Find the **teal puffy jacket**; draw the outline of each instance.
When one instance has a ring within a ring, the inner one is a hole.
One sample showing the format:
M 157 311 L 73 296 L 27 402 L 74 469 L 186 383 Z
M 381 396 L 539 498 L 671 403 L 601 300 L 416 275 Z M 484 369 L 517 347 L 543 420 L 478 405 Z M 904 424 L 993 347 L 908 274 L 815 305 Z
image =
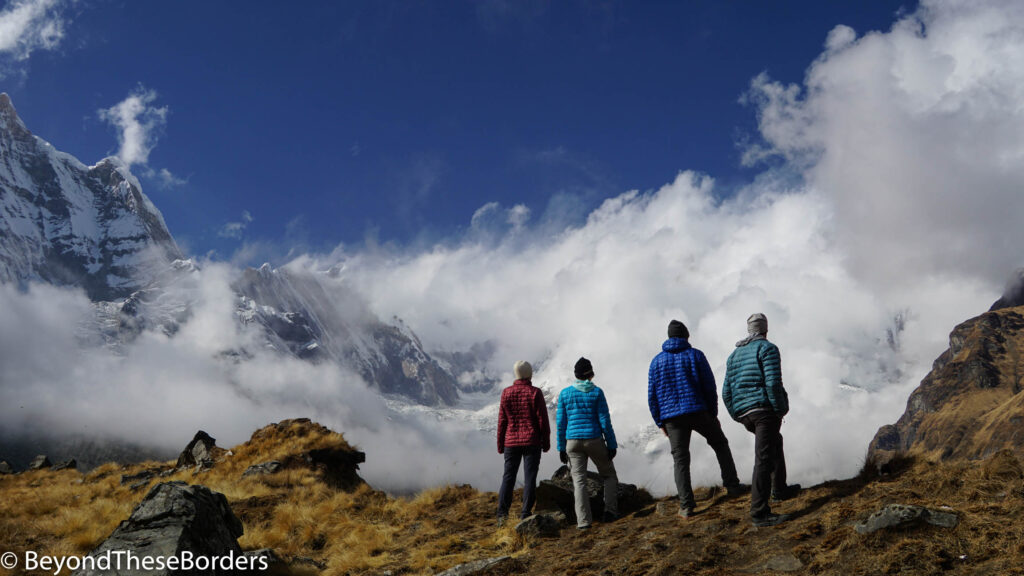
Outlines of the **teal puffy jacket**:
M 767 340 L 761 339 L 752 341 L 735 349 L 727 361 L 727 369 L 722 391 L 722 399 L 730 415 L 734 420 L 744 413 L 757 408 L 768 408 L 781 417 L 789 412 L 788 396 L 783 386 L 779 348 Z
M 618 448 L 604 392 L 590 381 L 578 381 L 574 384 L 562 390 L 558 398 L 556 414 L 557 440 L 557 451 L 565 451 L 567 439 L 585 439 L 604 438 L 608 449 L 613 450 Z

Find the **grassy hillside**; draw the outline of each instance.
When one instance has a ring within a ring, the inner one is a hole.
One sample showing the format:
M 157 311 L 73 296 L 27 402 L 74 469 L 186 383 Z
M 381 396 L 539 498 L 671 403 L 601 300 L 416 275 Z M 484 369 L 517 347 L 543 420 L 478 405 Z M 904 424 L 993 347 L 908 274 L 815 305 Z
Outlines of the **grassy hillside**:
M 222 453 L 213 469 L 203 472 L 181 471 L 154 478 L 134 491 L 121 484 L 121 476 L 169 469 L 173 463 L 152 462 L 129 467 L 108 464 L 83 475 L 75 471 L 36 471 L 0 477 L 0 541 L 7 550 L 66 555 L 87 553 L 103 541 L 156 481 L 177 480 L 202 484 L 225 494 L 245 528 L 242 549 L 272 548 L 292 564 L 292 574 L 431 574 L 471 560 L 508 555 L 514 557 L 492 573 L 557 574 L 693 574 L 782 573 L 771 568 L 788 568 L 804 574 L 1024 574 L 1024 466 L 1011 452 L 1000 452 L 983 461 L 902 460 L 887 477 L 864 476 L 821 484 L 776 507 L 797 517 L 780 527 L 753 529 L 747 518 L 748 497 L 728 499 L 716 488 L 698 489 L 700 514 L 686 521 L 674 515 L 675 503 L 665 498 L 612 524 L 599 524 L 584 534 L 567 525 L 557 538 L 524 539 L 509 526 L 498 528 L 493 517 L 497 495 L 462 485 L 430 489 L 410 498 L 393 498 L 364 484 L 347 491 L 329 486 L 322 471 L 302 465 L 299 455 L 314 449 L 351 450 L 341 435 L 309 422 L 287 422 L 259 430 L 250 441 Z M 961 523 L 953 530 L 929 526 L 861 536 L 851 526 L 888 503 L 948 506 L 958 513 Z M 240 477 L 247 466 L 273 459 L 288 463 L 285 470 L 269 476 Z

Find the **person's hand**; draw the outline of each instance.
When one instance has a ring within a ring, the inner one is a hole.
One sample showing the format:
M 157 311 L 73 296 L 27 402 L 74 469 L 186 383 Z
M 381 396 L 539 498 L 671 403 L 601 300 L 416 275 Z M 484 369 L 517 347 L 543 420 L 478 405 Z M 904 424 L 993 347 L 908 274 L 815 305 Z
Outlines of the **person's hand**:
M 499 447 L 498 449 L 498 453 L 501 454 L 505 453 L 504 452 L 504 448 L 503 447 Z
M 610 449 L 609 448 L 608 453 L 609 460 L 613 460 L 615 457 L 617 453 L 617 449 Z
M 569 462 L 569 458 L 567 452 L 563 450 L 559 452 L 559 456 L 560 460 L 563 464 L 568 464 Z
M 668 436 L 666 428 L 663 426 L 661 426 L 660 429 L 664 436 L 665 434 L 666 438 Z
M 542 447 L 542 452 L 546 453 L 550 450 L 550 446 L 546 446 Z

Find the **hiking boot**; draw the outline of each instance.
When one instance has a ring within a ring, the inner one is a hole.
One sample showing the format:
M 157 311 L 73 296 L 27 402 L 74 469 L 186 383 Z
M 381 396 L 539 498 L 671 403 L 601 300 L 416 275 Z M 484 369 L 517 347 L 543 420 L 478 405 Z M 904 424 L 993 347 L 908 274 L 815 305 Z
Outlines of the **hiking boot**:
M 502 515 L 497 517 L 497 525 L 499 528 L 504 526 L 506 522 L 507 518 L 507 516 Z
M 609 511 L 605 511 L 603 515 L 603 523 L 610 523 L 615 521 L 619 518 L 618 514 Z
M 791 484 L 780 490 L 773 489 L 770 497 L 770 501 L 779 502 L 793 498 L 801 491 L 801 484 Z
M 591 525 L 588 524 L 588 525 L 577 526 L 577 530 L 583 532 L 581 531 L 585 531 L 590 530 L 591 526 Z
M 743 495 L 749 493 L 752 487 L 748 484 L 737 483 L 737 484 L 725 486 L 726 494 L 727 497 L 735 497 Z
M 682 518 L 687 519 L 697 514 L 694 507 L 681 507 L 677 513 L 678 516 Z
M 755 527 L 767 527 L 774 526 L 787 521 L 791 519 L 791 515 L 787 514 L 777 514 L 768 512 L 770 513 L 762 516 L 752 517 L 752 522 Z

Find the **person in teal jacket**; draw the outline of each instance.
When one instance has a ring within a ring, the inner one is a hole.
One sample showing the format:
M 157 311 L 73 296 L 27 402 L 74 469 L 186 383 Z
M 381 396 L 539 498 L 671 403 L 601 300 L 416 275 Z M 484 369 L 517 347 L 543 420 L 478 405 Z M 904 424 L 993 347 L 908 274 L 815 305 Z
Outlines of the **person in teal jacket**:
M 586 481 L 588 459 L 593 461 L 604 484 L 604 522 L 611 522 L 617 518 L 618 508 L 617 494 L 618 484 L 616 472 L 612 461 L 617 453 L 617 444 L 604 392 L 593 383 L 594 372 L 590 360 L 580 357 L 574 368 L 576 382 L 562 390 L 558 398 L 556 415 L 557 445 L 562 463 L 569 464 L 574 486 L 574 502 L 578 529 L 584 530 L 591 527 L 592 515 Z
M 772 513 L 769 503 L 769 490 L 772 500 L 783 500 L 791 497 L 800 489 L 799 485 L 786 485 L 786 469 L 781 430 L 782 419 L 789 411 L 788 395 L 783 385 L 780 354 L 777 346 L 767 340 L 767 320 L 764 314 L 756 313 L 747 319 L 748 337 L 738 342 L 727 362 L 727 369 L 722 391 L 722 399 L 731 417 L 755 435 L 755 463 L 753 472 L 750 515 L 755 526 L 772 526 L 788 520 L 790 515 Z

